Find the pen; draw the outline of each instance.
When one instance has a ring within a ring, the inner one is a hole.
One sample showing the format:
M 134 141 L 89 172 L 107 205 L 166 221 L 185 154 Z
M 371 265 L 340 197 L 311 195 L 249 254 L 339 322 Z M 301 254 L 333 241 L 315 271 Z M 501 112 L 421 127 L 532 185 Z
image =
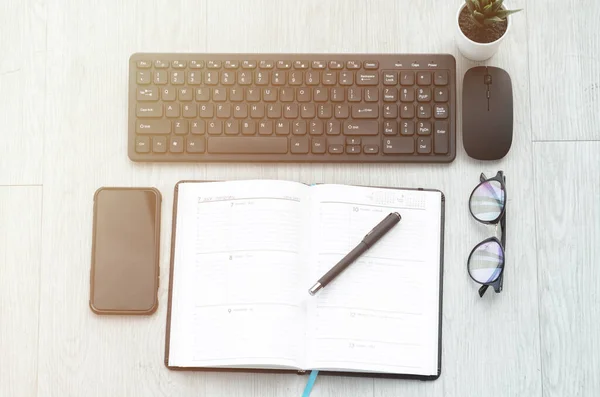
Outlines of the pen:
M 401 220 L 401 215 L 396 212 L 390 214 L 385 218 L 368 233 L 365 236 L 361 242 L 313 285 L 309 290 L 309 295 L 315 295 L 318 291 L 326 286 L 340 274 L 352 263 L 379 240 Z

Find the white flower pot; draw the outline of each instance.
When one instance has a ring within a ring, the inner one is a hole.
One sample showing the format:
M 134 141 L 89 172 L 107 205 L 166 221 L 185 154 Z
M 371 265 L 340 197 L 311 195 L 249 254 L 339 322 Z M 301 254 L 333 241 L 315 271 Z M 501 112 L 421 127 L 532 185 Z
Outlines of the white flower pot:
M 473 41 L 466 36 L 462 31 L 459 24 L 459 16 L 462 10 L 466 6 L 463 2 L 463 5 L 459 7 L 455 20 L 456 29 L 455 40 L 460 51 L 465 57 L 475 61 L 483 61 L 492 57 L 498 50 L 501 43 L 510 31 L 511 25 L 511 18 L 507 16 L 507 30 L 500 38 L 493 42 L 489 43 L 480 43 Z

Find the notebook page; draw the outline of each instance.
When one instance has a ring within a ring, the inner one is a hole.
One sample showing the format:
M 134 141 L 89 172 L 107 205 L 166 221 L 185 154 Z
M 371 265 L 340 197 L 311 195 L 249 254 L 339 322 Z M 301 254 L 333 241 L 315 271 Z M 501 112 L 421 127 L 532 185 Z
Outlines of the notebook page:
M 255 367 L 299 367 L 304 364 L 305 350 L 305 309 L 302 305 L 298 281 L 306 272 L 302 258 L 307 186 L 296 183 L 277 181 L 232 181 L 205 183 L 184 183 L 179 185 L 179 190 L 173 282 L 172 314 L 170 340 L 169 365 L 192 367 L 242 366 Z
M 438 361 L 441 193 L 431 192 L 329 185 L 311 186 L 311 205 L 313 254 L 309 261 L 312 280 L 316 281 L 362 240 L 367 233 L 390 213 L 396 211 L 402 215 L 401 221 L 374 246 L 329 285 L 308 301 L 307 335 L 309 341 L 308 364 L 310 368 L 399 373 L 406 374 L 437 375 Z

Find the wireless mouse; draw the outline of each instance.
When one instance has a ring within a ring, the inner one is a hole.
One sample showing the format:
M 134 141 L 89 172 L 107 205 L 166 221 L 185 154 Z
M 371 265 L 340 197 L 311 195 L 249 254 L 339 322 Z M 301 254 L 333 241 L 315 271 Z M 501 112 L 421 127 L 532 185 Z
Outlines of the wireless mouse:
M 512 144 L 513 130 L 513 99 L 511 78 L 507 72 L 500 68 L 488 66 L 470 68 L 465 74 L 463 83 L 462 124 L 463 131 L 462 135 L 464 148 L 470 157 L 480 160 L 495 160 L 503 158 L 508 152 Z

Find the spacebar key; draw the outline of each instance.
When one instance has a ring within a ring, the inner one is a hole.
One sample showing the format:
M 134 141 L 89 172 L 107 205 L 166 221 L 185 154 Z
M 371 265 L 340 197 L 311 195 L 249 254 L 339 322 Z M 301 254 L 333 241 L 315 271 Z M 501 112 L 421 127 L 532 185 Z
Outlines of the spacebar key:
M 208 153 L 223 154 L 284 154 L 288 152 L 288 138 L 284 137 L 274 137 L 270 138 L 262 137 L 209 137 L 207 149 Z

